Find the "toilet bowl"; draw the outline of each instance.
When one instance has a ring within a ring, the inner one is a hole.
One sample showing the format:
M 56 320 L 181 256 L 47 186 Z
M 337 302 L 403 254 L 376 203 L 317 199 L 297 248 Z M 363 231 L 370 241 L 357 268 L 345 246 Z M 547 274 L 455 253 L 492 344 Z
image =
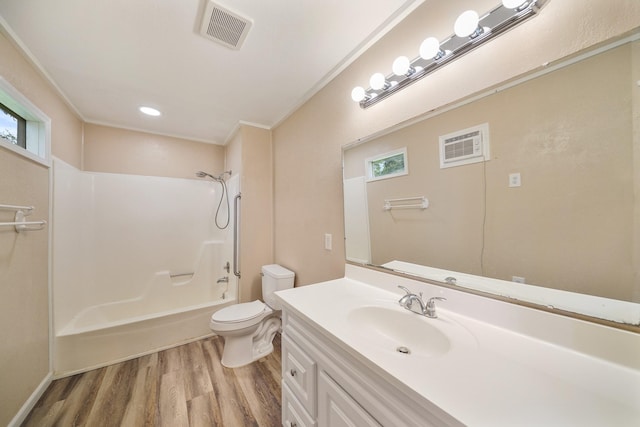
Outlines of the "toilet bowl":
M 224 348 L 221 362 L 223 366 L 233 368 L 246 365 L 273 352 L 272 340 L 281 327 L 281 308 L 274 295 L 276 291 L 293 287 L 294 279 L 294 272 L 276 264 L 262 266 L 262 290 L 265 303 L 259 300 L 233 305 L 218 311 L 211 316 L 210 323 L 210 329 L 216 334 L 224 337 Z

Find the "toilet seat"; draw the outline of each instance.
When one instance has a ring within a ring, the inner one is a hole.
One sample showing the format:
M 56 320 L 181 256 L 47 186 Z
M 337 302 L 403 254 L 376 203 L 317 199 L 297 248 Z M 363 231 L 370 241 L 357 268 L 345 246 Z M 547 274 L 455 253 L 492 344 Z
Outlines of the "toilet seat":
M 211 321 L 222 323 L 237 323 L 247 321 L 262 315 L 267 307 L 268 306 L 258 299 L 252 302 L 236 304 L 231 306 L 226 307 L 214 313 L 211 317 Z

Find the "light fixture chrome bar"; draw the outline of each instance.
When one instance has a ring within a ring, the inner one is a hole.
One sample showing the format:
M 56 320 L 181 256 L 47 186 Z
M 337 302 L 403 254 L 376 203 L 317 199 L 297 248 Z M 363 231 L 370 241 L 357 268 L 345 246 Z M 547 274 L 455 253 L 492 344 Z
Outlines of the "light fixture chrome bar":
M 431 59 L 423 59 L 420 55 L 412 60 L 410 65 L 416 72 L 403 76 L 398 76 L 393 73 L 386 76 L 386 81 L 393 83 L 381 89 L 375 90 L 370 87 L 364 91 L 366 96 L 358 103 L 362 109 L 367 108 L 377 103 L 448 64 L 485 43 L 536 15 L 549 0 L 531 0 L 515 9 L 507 8 L 501 4 L 481 17 L 478 26 L 484 30 L 479 34 L 466 37 L 460 37 L 454 34 L 450 36 L 440 43 L 440 49 L 447 54 Z

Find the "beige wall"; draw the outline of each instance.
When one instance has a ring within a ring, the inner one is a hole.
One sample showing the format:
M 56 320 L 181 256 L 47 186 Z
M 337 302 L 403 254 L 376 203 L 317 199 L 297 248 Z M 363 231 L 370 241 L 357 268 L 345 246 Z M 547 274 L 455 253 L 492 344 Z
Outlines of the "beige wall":
M 51 125 L 52 154 L 77 168 L 81 168 L 82 122 L 68 105 L 32 65 L 2 32 L 0 28 L 0 75 L 11 84 L 51 119 Z
M 610 51 L 357 146 L 345 152 L 345 178 L 365 175 L 365 158 L 406 146 L 408 153 L 409 175 L 367 183 L 373 264 L 398 260 L 507 280 L 515 276 L 525 277 L 527 283 L 632 302 L 634 285 L 632 252 L 634 204 L 631 103 L 631 44 Z M 482 123 L 489 123 L 491 157 L 489 162 L 442 169 L 439 165 L 439 136 Z M 426 195 L 431 204 L 427 210 L 383 210 L 384 199 Z M 521 174 L 523 186 L 509 189 L 508 175 L 516 172 Z
M 203 143 L 177 138 L 87 123 L 84 127 L 84 170 L 88 171 L 185 178 L 195 178 L 195 172 L 200 170 L 214 174 L 222 172 L 224 165 L 224 146 Z
M 289 266 L 297 272 L 299 285 L 338 277 L 344 274 L 344 248 L 339 242 L 344 237 L 342 204 L 341 147 L 401 122 L 415 118 L 432 110 L 534 69 L 634 29 L 640 25 L 640 2 L 629 0 L 602 1 L 598 0 L 551 0 L 540 15 L 402 91 L 366 110 L 362 110 L 350 98 L 350 90 L 357 85 L 365 85 L 370 75 L 377 70 L 389 70 L 396 55 L 416 56 L 418 47 L 427 30 L 440 39 L 451 34 L 453 22 L 459 13 L 468 8 L 477 8 L 482 12 L 495 5 L 495 1 L 452 0 L 447 2 L 427 2 L 371 48 L 320 92 L 276 128 L 273 133 L 275 164 L 275 261 Z M 322 237 L 325 232 L 334 233 L 334 251 L 323 250 Z
M 7 425 L 49 373 L 49 302 L 48 279 L 48 227 L 41 231 L 18 233 L 9 228 L 0 229 L 0 425 Z M 52 120 L 52 153 L 76 167 L 80 166 L 82 123 L 50 86 L 22 56 L 4 35 L 0 33 L 0 75 L 18 90 Z M 0 204 L 36 206 L 31 218 L 49 220 L 49 169 L 0 147 Z M 13 221 L 13 212 L 0 211 L 0 222 Z
M 227 146 L 227 168 L 240 175 L 241 207 L 240 230 L 240 262 L 241 278 L 239 282 L 240 300 L 244 302 L 262 298 L 261 287 L 261 266 L 273 263 L 273 172 L 271 131 L 247 125 L 241 125 L 236 134 Z

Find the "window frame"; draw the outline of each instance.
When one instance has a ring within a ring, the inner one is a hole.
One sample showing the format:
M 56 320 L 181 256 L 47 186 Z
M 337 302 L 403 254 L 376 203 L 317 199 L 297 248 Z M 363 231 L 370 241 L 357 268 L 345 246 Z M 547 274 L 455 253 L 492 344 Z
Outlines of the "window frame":
M 0 103 L 7 109 L 25 121 L 25 146 L 20 146 L 0 137 L 0 146 L 9 150 L 17 154 L 47 167 L 51 167 L 51 119 L 15 88 L 4 78 L 0 75 Z
M 0 102 L 0 110 L 9 116 L 13 117 L 16 121 L 16 143 L 14 144 L 25 149 L 27 148 L 26 141 L 26 120 L 8 107 Z
M 369 157 L 365 159 L 366 182 L 369 182 L 399 177 L 400 176 L 409 175 L 407 147 L 398 149 L 374 156 Z M 379 176 L 375 176 L 373 170 L 373 164 L 380 161 L 402 154 L 403 157 L 404 165 L 403 169 L 395 172 Z

